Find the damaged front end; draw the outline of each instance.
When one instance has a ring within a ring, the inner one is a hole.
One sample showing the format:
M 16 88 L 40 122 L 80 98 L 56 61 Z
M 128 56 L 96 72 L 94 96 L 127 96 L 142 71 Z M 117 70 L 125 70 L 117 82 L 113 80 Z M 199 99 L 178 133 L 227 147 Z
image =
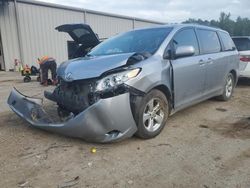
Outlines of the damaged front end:
M 128 65 L 143 60 L 142 56 L 135 54 L 134 55 L 130 54 L 129 56 L 124 56 L 121 60 L 129 64 L 120 63 L 121 66 L 111 69 L 96 77 L 85 78 L 84 76 L 80 79 L 68 79 L 67 74 L 68 70 L 72 70 L 69 66 L 65 67 L 59 68 L 59 84 L 52 93 L 45 91 L 44 95 L 48 99 L 58 104 L 58 113 L 60 121 L 53 119 L 43 108 L 42 103 L 42 99 L 31 98 L 23 95 L 14 88 L 11 93 L 8 99 L 8 103 L 11 109 L 21 117 L 35 127 L 61 134 L 72 137 L 76 137 L 93 142 L 112 142 L 130 137 L 138 130 L 133 115 L 133 103 L 135 99 L 144 95 L 145 93 L 125 83 L 136 76 L 140 73 L 141 68 L 133 68 Z
M 110 86 L 110 83 L 107 83 L 107 80 L 110 80 L 110 76 L 99 80 L 95 79 L 81 80 L 70 82 L 66 82 L 60 79 L 60 83 L 53 92 L 44 91 L 44 96 L 48 99 L 58 104 L 58 111 L 63 112 L 61 118 L 64 118 L 63 115 L 66 116 L 70 115 L 71 112 L 75 115 L 80 113 L 86 109 L 100 100 L 110 98 L 127 93 L 132 97 L 135 96 L 143 96 L 145 92 L 143 92 L 123 83 L 116 85 Z M 106 83 L 108 88 L 102 88 L 101 84 Z
M 14 88 L 11 93 L 8 99 L 8 103 L 11 109 L 21 117 L 35 127 L 72 137 L 82 138 L 87 141 L 104 143 L 119 140 L 130 137 L 136 132 L 137 128 L 131 111 L 130 102 L 130 96 L 129 92 L 125 93 L 109 98 L 101 99 L 84 110 L 76 115 L 71 114 L 65 122 L 54 122 L 42 107 L 42 99 L 31 98 L 23 95 Z

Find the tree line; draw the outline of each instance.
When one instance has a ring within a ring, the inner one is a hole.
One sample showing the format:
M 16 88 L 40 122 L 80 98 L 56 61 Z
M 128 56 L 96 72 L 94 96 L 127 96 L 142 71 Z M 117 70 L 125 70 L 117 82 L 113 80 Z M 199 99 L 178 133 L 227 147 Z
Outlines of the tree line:
M 208 26 L 217 27 L 218 27 L 224 30 L 228 31 L 231 36 L 249 36 L 250 34 L 250 19 L 246 18 L 239 17 L 235 20 L 230 19 L 231 15 L 230 13 L 226 14 L 228 13 L 221 12 L 218 20 L 213 20 L 209 21 L 207 20 L 195 19 L 191 18 L 183 22 L 184 23 L 195 23 Z

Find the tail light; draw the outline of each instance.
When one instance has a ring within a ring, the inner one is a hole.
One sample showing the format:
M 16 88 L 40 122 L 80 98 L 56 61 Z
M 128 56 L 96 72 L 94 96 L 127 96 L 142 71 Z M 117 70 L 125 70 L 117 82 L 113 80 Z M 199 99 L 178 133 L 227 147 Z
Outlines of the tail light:
M 240 56 L 240 61 L 245 62 L 250 62 L 250 56 Z

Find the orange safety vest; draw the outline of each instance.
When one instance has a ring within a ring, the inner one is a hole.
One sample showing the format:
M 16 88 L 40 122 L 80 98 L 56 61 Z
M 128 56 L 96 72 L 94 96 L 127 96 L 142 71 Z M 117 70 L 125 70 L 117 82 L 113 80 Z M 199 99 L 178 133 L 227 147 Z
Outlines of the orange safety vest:
M 51 57 L 47 56 L 43 56 L 41 59 L 40 58 L 38 62 L 40 65 L 46 62 L 47 61 L 55 61 L 55 59 Z

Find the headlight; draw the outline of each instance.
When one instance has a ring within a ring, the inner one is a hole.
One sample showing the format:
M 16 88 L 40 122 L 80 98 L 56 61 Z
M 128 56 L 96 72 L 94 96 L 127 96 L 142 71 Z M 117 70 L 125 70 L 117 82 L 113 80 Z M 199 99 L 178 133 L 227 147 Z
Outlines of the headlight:
M 139 68 L 135 68 L 137 69 L 129 70 L 112 74 L 103 78 L 97 82 L 96 91 L 101 91 L 113 88 L 114 87 L 118 86 L 135 77 L 138 75 L 141 69 Z

